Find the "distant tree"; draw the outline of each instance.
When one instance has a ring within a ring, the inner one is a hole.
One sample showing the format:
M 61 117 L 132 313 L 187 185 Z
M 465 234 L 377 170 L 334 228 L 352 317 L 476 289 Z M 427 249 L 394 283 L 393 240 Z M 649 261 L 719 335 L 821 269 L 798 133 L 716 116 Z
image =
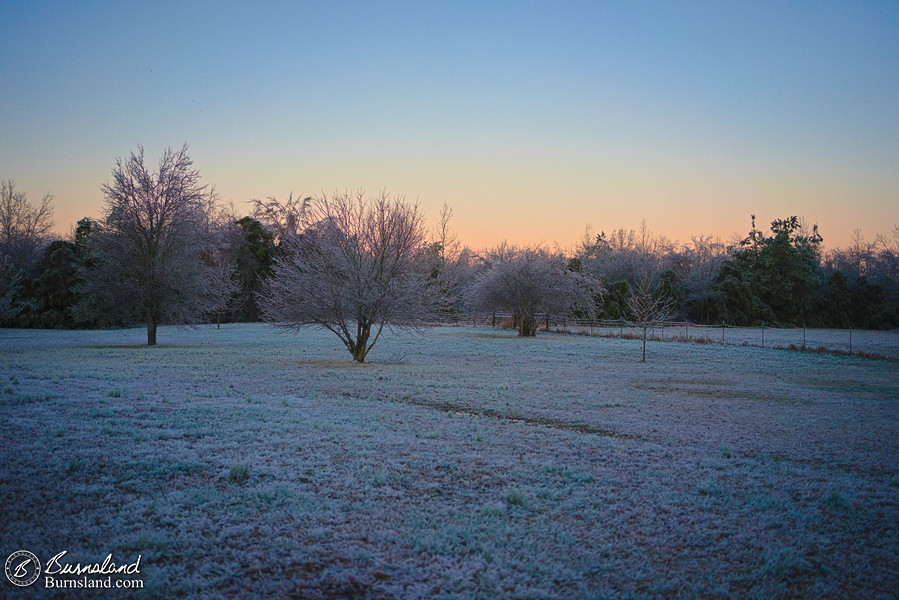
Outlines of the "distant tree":
M 428 245 L 425 252 L 429 274 L 433 287 L 436 292 L 440 312 L 445 316 L 461 314 L 466 286 L 470 283 L 473 254 L 468 248 L 462 248 L 449 224 L 454 212 L 445 202 L 441 210 L 433 241 Z
M 52 215 L 53 211 L 51 194 L 47 193 L 37 205 L 30 203 L 25 193 L 15 190 L 16 183 L 11 180 L 0 181 L 0 323 L 8 325 L 17 325 L 12 319 L 21 313 L 26 306 L 21 303 L 18 297 L 24 292 L 23 287 L 29 280 L 29 270 L 38 262 L 43 247 L 49 243 L 53 224 Z
M 501 246 L 486 257 L 486 267 L 475 279 L 468 293 L 468 304 L 474 310 L 480 312 L 511 311 L 521 337 L 535 336 L 537 328 L 537 313 L 543 313 L 559 317 L 591 316 L 595 314 L 596 299 L 603 291 L 598 280 L 569 269 L 566 257 L 538 249 L 521 249 L 505 246 Z
M 88 217 L 84 217 L 77 222 L 72 235 L 74 242 L 78 245 L 82 252 L 85 251 L 88 243 L 96 232 L 100 230 L 100 224 L 96 221 Z
M 120 319 L 147 324 L 147 345 L 156 345 L 159 323 L 192 324 L 202 322 L 220 301 L 223 288 L 219 272 L 204 259 L 211 245 L 208 232 L 210 189 L 202 184 L 185 145 L 179 150 L 168 147 L 161 156 L 157 170 L 151 172 L 146 164 L 142 146 L 126 159 L 116 158 L 112 182 L 102 186 L 106 201 L 103 228 L 91 235 L 89 246 L 91 260 L 82 273 L 83 282 L 77 290 L 82 299 L 74 310 L 78 319 Z
M 883 282 L 893 295 L 899 294 L 899 226 L 894 226 L 890 236 L 880 235 L 875 243 L 875 255 L 872 275 Z
M 313 198 L 296 196 L 291 192 L 283 203 L 272 195 L 263 200 L 255 199 L 251 200 L 253 207 L 253 217 L 264 225 L 273 235 L 275 243 L 279 245 L 291 237 L 295 237 L 300 233 L 307 222 L 306 213 L 310 206 Z
M 772 236 L 767 236 L 755 227 L 754 215 L 749 235 L 740 242 L 731 259 L 722 267 L 719 276 L 726 303 L 733 300 L 738 284 L 747 284 L 754 298 L 747 301 L 741 301 L 743 308 L 754 307 L 750 314 L 744 314 L 749 322 L 736 324 L 752 324 L 760 320 L 760 313 L 770 312 L 774 320 L 781 322 L 802 325 L 814 317 L 813 310 L 821 281 L 820 260 L 820 246 L 822 239 L 815 226 L 808 231 L 796 216 L 773 221 L 771 225 Z M 729 303 L 727 310 L 732 313 L 733 306 Z M 754 308 L 759 304 L 763 305 L 760 311 Z
M 884 328 L 899 328 L 899 226 L 894 226 L 890 236 L 883 235 L 878 237 L 875 271 L 885 290 L 885 304 L 881 310 L 882 318 L 877 326 Z
M 442 207 L 437 226 L 434 233 L 434 238 L 432 242 L 428 244 L 427 248 L 430 276 L 433 280 L 439 278 L 442 272 L 446 266 L 452 255 L 458 252 L 458 243 L 454 234 L 449 226 L 450 221 L 453 215 L 453 211 L 445 202 Z
M 719 281 L 716 288 L 719 302 L 717 308 L 721 322 L 739 326 L 747 326 L 776 320 L 776 316 L 768 305 L 763 302 L 756 294 L 750 281 L 743 279 L 743 275 L 739 269 L 730 262 L 723 266 L 719 274 Z
M 682 305 L 683 306 L 686 294 L 686 286 L 674 269 L 668 268 L 663 271 L 659 276 L 656 286 L 655 295 L 667 297 L 670 302 L 671 313 L 668 317 L 673 318 L 679 316 Z
M 12 265 L 11 259 L 5 255 L 0 255 L 0 324 L 7 325 L 18 313 L 20 309 L 15 302 L 15 296 L 20 284 L 21 274 Z
M 6 256 L 10 270 L 16 272 L 27 269 L 39 259 L 43 247 L 48 243 L 53 226 L 53 196 L 48 192 L 36 206 L 29 202 L 25 193 L 16 191 L 14 180 L 0 181 L 0 255 Z
M 76 243 L 57 239 L 49 245 L 34 270 L 34 277 L 29 277 L 23 285 L 21 311 L 17 319 L 18 325 L 23 327 L 52 328 L 60 329 L 75 327 L 75 321 L 70 309 L 76 303 L 76 295 L 73 289 L 79 281 L 78 274 L 79 264 Z
M 896 261 L 899 254 L 899 228 L 894 228 L 892 238 L 880 235 L 873 242 L 867 241 L 858 228 L 854 231 L 848 247 L 834 249 L 827 253 L 822 268 L 824 281 L 820 289 L 816 311 L 820 324 L 828 326 L 888 329 L 899 326 L 899 266 Z
M 757 228 L 754 215 L 748 235 L 725 244 L 718 239 L 706 236 L 693 237 L 689 243 L 677 246 L 650 232 L 644 221 L 638 230 L 621 229 L 597 235 L 588 227 L 569 266 L 574 270 L 595 275 L 607 288 L 598 309 L 601 318 L 616 319 L 631 317 L 626 298 L 639 284 L 642 272 L 662 273 L 660 284 L 675 301 L 677 317 L 701 323 L 726 323 L 735 325 L 782 324 L 817 326 L 888 328 L 899 326 L 899 227 L 893 229 L 892 236 L 879 235 L 874 241 L 866 240 L 860 230 L 855 230 L 847 247 L 833 249 L 822 256 L 822 239 L 816 227 L 807 225 L 796 216 L 772 221 L 770 234 Z
M 632 291 L 628 299 L 628 305 L 631 316 L 631 324 L 640 331 L 642 342 L 642 355 L 641 362 L 646 362 L 646 346 L 648 335 L 651 329 L 662 325 L 673 317 L 675 305 L 675 300 L 670 296 L 670 292 L 661 285 L 654 290 L 652 286 L 652 278 L 644 274 Z
M 240 230 L 236 223 L 233 206 L 225 206 L 221 204 L 213 187 L 206 196 L 205 219 L 202 233 L 206 243 L 201 253 L 201 259 L 211 272 L 207 297 L 211 300 L 207 310 L 210 315 L 214 315 L 218 328 L 223 320 L 236 308 L 236 298 L 239 287 L 237 276 L 237 262 L 239 250 Z
M 852 326 L 853 309 L 850 288 L 845 275 L 842 271 L 835 271 L 829 275 L 821 290 L 821 301 L 818 310 L 819 317 L 823 323 L 831 327 L 846 328 Z
M 265 281 L 260 298 L 260 308 L 264 319 L 279 327 L 296 331 L 304 325 L 315 325 L 331 331 L 342 341 L 354 360 L 363 363 L 378 340 L 384 327 L 412 327 L 429 317 L 433 306 L 427 271 L 422 252 L 425 241 L 423 217 L 417 205 L 406 203 L 402 197 L 391 198 L 384 192 L 368 200 L 362 191 L 355 193 L 339 193 L 314 199 L 304 211 L 305 230 L 300 234 L 287 236 L 282 242 L 285 251 L 275 261 L 274 276 Z
M 277 252 L 273 234 L 258 220 L 248 216 L 236 221 L 239 233 L 235 275 L 237 282 L 236 312 L 238 320 L 249 322 L 259 321 L 261 317 L 257 298 L 263 287 L 264 281 L 272 275 L 274 262 Z
M 865 239 L 861 230 L 856 227 L 851 237 L 849 247 L 843 250 L 837 249 L 831 252 L 829 258 L 839 263 L 838 267 L 846 276 L 849 282 L 853 282 L 863 277 L 867 278 L 876 277 L 877 250 L 879 242 L 870 242 Z
M 626 280 L 621 280 L 608 284 L 604 284 L 604 291 L 600 305 L 600 316 L 605 319 L 620 320 L 627 319 L 629 315 L 627 301 L 630 295 L 630 286 Z
M 114 324 L 108 319 L 97 321 L 77 321 L 72 310 L 81 298 L 76 291 L 82 282 L 81 274 L 85 265 L 90 263 L 88 244 L 93 232 L 97 232 L 97 224 L 87 217 L 80 220 L 72 231 L 69 240 L 55 240 L 46 247 L 41 258 L 33 268 L 23 275 L 16 298 L 15 319 L 7 322 L 12 326 L 30 328 L 47 328 L 66 329 Z
M 722 315 L 721 297 L 716 287 L 716 283 L 721 267 L 728 257 L 725 245 L 719 241 L 707 236 L 692 237 L 690 244 L 683 246 L 676 261 L 681 267 L 681 278 L 684 284 L 683 310 L 687 318 L 702 323 L 720 322 Z
M 644 218 L 637 230 L 619 229 L 608 234 L 604 231 L 591 240 L 592 231 L 589 227 L 577 250 L 583 271 L 610 282 L 625 281 L 630 285 L 635 284 L 641 272 L 657 272 L 665 268 L 665 263 L 674 251 L 674 244 L 663 236 L 657 236 L 650 231 Z

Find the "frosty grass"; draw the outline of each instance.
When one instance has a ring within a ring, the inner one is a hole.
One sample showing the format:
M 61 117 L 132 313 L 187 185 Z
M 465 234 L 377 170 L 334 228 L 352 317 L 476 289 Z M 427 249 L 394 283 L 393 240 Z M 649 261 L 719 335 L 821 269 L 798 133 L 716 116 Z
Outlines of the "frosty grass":
M 141 598 L 217 598 L 242 597 L 351 598 L 893 597 L 899 586 L 899 371 L 896 362 L 765 349 L 666 342 L 649 343 L 647 364 L 639 364 L 639 341 L 541 333 L 535 340 L 492 329 L 434 328 L 417 335 L 385 333 L 365 365 L 355 364 L 332 334 L 313 329 L 286 336 L 264 325 L 226 325 L 220 330 L 159 328 L 160 347 L 144 347 L 145 331 L 0 331 L 0 536 L 2 559 L 19 548 L 47 557 L 67 549 L 72 560 L 95 562 L 110 554 L 130 563 L 140 554 L 145 590 L 122 593 Z M 0 596 L 23 598 L 42 590 L 14 589 L 3 580 Z

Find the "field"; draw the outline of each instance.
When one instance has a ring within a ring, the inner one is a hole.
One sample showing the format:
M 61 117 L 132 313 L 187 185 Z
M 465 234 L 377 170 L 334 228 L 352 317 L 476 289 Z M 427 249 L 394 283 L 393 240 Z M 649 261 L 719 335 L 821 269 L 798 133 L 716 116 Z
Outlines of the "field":
M 650 330 L 650 339 L 686 341 L 727 345 L 756 346 L 785 349 L 789 348 L 813 351 L 827 351 L 839 354 L 856 354 L 899 360 L 899 331 L 793 328 L 727 327 L 679 323 L 669 324 L 662 328 L 655 327 Z M 625 336 L 632 337 L 640 334 L 638 329 L 624 325 L 608 325 L 598 327 L 566 324 L 552 329 L 572 333 L 605 336 Z
M 419 334 L 385 334 L 365 365 L 354 364 L 334 336 L 313 329 L 289 336 L 262 325 L 228 325 L 219 330 L 160 328 L 160 347 L 146 348 L 142 329 L 88 332 L 0 331 L 0 560 L 23 548 L 45 559 L 66 549 L 72 562 L 133 561 L 139 556 L 144 589 L 120 594 L 140 598 L 544 598 L 737 597 L 894 598 L 899 585 L 899 369 L 896 362 L 758 348 L 667 342 L 649 343 L 647 364 L 639 363 L 639 341 L 546 333 L 524 340 L 507 331 L 461 327 L 431 328 Z M 0 584 L 0 598 L 50 598 L 40 581 L 26 589 Z M 83 589 L 62 597 L 93 597 Z

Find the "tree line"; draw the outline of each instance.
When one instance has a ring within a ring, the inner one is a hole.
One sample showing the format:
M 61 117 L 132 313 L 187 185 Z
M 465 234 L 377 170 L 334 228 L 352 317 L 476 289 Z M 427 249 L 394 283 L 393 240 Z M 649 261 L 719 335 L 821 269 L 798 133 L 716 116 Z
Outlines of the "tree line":
M 385 327 L 411 327 L 443 316 L 468 312 L 510 311 L 520 336 L 536 335 L 536 314 L 628 320 L 640 324 L 669 318 L 707 324 L 879 328 L 899 327 L 899 227 L 869 243 L 857 231 L 849 247 L 824 252 L 820 233 L 794 216 L 772 221 L 768 232 L 758 228 L 753 215 L 747 236 L 727 244 L 709 237 L 695 237 L 686 245 L 652 234 L 644 223 L 639 229 L 587 234 L 573 250 L 517 247 L 505 243 L 481 252 L 462 246 L 451 231 L 452 210 L 444 204 L 437 227 L 429 233 L 420 207 L 400 197 L 354 192 L 251 200 L 251 214 L 243 216 L 221 202 L 212 186 L 203 182 L 185 147 L 165 150 L 154 170 L 148 164 L 142 147 L 115 162 L 111 180 L 101 187 L 105 202 L 102 218 L 80 220 L 67 239 L 52 239 L 52 195 L 32 204 L 11 179 L 0 184 L 0 324 L 6 327 L 51 328 L 89 328 L 146 325 L 148 344 L 155 344 L 157 325 L 265 320 L 290 329 L 313 324 L 334 332 L 356 361 L 363 361 Z

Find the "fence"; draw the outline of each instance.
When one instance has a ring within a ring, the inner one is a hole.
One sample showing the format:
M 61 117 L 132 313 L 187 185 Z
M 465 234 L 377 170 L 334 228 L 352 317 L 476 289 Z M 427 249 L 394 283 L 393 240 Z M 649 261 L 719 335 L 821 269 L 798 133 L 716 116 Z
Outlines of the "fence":
M 843 352 L 851 354 L 875 354 L 899 360 L 899 330 L 883 331 L 874 330 L 758 327 L 741 327 L 722 325 L 704 325 L 687 322 L 666 322 L 652 327 L 649 332 L 649 340 L 661 340 L 781 348 L 789 348 Z M 635 337 L 639 335 L 638 329 L 631 323 L 621 320 L 561 319 L 538 315 L 538 325 L 544 330 L 594 336 L 613 337 Z M 446 316 L 443 321 L 447 323 L 476 326 L 499 326 L 512 320 L 512 313 L 497 313 L 488 315 L 463 314 Z

